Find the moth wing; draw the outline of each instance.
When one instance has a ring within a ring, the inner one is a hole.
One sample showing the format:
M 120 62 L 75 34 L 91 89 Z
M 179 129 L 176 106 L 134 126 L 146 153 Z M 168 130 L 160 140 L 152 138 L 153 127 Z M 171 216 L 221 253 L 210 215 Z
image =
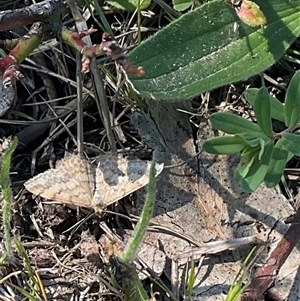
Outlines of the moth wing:
M 92 206 L 92 195 L 91 187 L 94 183 L 93 178 L 86 172 L 87 164 L 81 158 L 73 155 L 60 161 L 55 169 L 50 169 L 28 180 L 24 185 L 27 190 L 34 194 L 42 196 L 44 198 L 54 200 L 62 203 L 88 207 Z
M 90 191 L 91 199 L 93 195 L 95 187 L 95 170 L 91 164 L 85 159 L 80 156 L 81 155 L 77 155 L 71 154 L 73 155 L 70 155 L 58 162 L 56 166 L 56 170 L 63 170 L 67 173 L 68 173 L 71 178 L 78 182 L 81 188 L 82 189 L 86 191 Z
M 116 202 L 126 196 L 148 184 L 151 162 L 138 159 L 128 159 L 121 156 L 122 155 L 117 156 L 110 154 L 108 154 L 101 157 L 96 170 L 96 183 L 95 192 L 93 200 L 93 205 L 96 207 L 104 208 L 109 205 Z M 163 169 L 163 164 L 156 164 L 156 176 L 160 174 Z

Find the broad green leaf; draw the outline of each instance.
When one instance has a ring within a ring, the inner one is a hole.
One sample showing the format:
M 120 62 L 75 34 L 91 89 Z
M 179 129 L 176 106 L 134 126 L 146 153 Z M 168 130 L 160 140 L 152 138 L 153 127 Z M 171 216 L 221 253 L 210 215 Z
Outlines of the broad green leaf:
M 145 9 L 150 5 L 151 1 L 151 0 L 112 0 L 107 0 L 106 2 L 112 6 L 113 6 L 119 9 L 129 11 L 133 11 L 137 9 L 138 7 L 138 1 L 140 1 L 140 9 Z
M 255 133 L 257 137 L 260 136 L 265 136 L 262 132 L 262 131 L 258 125 L 242 117 L 235 115 L 231 113 L 223 112 L 216 112 L 218 113 L 213 113 L 210 118 L 213 127 L 224 132 L 229 134 L 248 133 Z
M 259 89 L 256 95 L 254 102 L 254 111 L 257 122 L 263 133 L 264 133 L 268 136 L 272 136 L 273 135 L 271 119 L 271 111 L 269 98 L 269 94 L 266 88 L 267 87 L 261 87 L 263 88 Z
M 276 98 L 269 95 L 270 104 L 271 108 L 271 117 L 275 119 L 280 121 L 285 122 L 284 105 L 277 99 Z M 255 88 L 250 88 L 244 92 L 244 95 L 249 104 L 253 105 L 254 107 L 254 103 L 255 97 L 259 89 Z
M 286 123 L 285 123 L 287 127 L 294 127 L 300 120 L 300 71 L 297 71 L 292 78 L 289 84 L 286 95 L 285 100 L 285 117 Z
M 192 2 L 191 0 L 173 0 L 173 6 L 175 10 L 179 11 L 183 11 L 187 9 L 191 6 Z
M 293 154 L 288 151 L 285 147 L 285 142 L 283 139 L 279 139 L 275 145 L 273 151 L 269 165 L 269 167 L 266 176 L 265 174 L 264 182 L 266 185 L 266 187 L 270 188 L 276 186 L 279 182 L 283 174 L 285 167 L 287 163 L 293 156 Z
M 242 188 L 247 192 L 252 192 L 256 190 L 263 181 L 268 170 L 269 163 L 270 161 L 274 146 L 273 143 L 269 143 L 269 144 L 265 149 L 265 151 L 260 160 L 259 157 L 259 153 L 255 153 L 253 160 L 249 162 L 249 166 L 246 167 L 249 169 L 246 175 L 245 176 L 243 172 L 241 175 L 241 169 L 237 169 L 236 171 L 235 178 L 237 182 L 241 184 Z M 245 166 L 244 169 L 246 168 Z
M 225 1 L 215 0 L 204 4 L 199 8 L 184 15 L 144 42 L 129 54 L 129 58 L 135 66 L 144 66 L 145 74 L 139 77 L 129 77 L 135 89 L 144 97 L 164 100 L 189 99 L 205 91 L 248 78 L 263 71 L 280 59 L 287 49 L 300 33 L 300 8 L 298 0 L 259 0 L 255 1 L 266 16 L 267 24 L 264 28 L 257 27 L 253 28 L 241 22 L 230 6 L 226 5 Z M 235 21 L 239 25 L 236 31 Z
M 287 150 L 295 155 L 300 156 L 300 135 L 293 134 L 291 133 L 283 132 L 282 134 L 282 138 L 281 138 L 283 141 L 285 149 L 287 149 Z
M 204 150 L 209 153 L 216 154 L 233 154 L 238 153 L 244 149 L 247 145 L 247 144 L 243 138 L 239 136 L 222 136 L 220 137 L 214 137 L 209 139 L 204 142 L 203 147 Z

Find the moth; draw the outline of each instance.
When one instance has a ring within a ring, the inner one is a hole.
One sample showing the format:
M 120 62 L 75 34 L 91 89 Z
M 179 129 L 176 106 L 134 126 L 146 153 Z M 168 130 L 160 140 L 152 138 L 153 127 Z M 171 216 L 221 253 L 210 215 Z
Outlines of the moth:
M 109 153 L 99 157 L 96 164 L 92 164 L 85 159 L 78 155 L 72 154 L 58 162 L 55 169 L 50 169 L 28 180 L 24 185 L 29 192 L 47 199 L 53 200 L 61 203 L 93 208 L 96 211 L 100 212 L 109 205 L 114 203 L 148 184 L 151 162 L 138 159 L 129 159 L 119 155 Z M 163 168 L 163 164 L 156 163 L 156 176 L 162 172 Z

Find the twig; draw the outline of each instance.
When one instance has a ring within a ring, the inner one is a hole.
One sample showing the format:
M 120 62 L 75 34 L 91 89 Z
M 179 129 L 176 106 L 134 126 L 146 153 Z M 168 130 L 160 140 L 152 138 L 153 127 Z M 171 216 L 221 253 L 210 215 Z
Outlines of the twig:
M 93 86 L 96 96 L 96 102 L 101 119 L 102 118 L 103 122 L 112 151 L 116 153 L 116 148 L 114 140 L 109 116 L 109 112 L 104 86 L 103 80 L 98 67 L 97 68 L 97 63 L 95 57 L 91 61 L 90 68 L 93 80 Z M 74 18 L 78 32 L 81 32 L 88 29 L 87 25 L 78 8 L 73 0 L 66 0 Z M 92 46 L 91 38 L 88 35 L 83 38 L 88 46 Z
M 298 211 L 295 216 L 292 224 L 271 254 L 265 265 L 260 268 L 253 277 L 249 286 L 241 297 L 240 301 L 260 300 L 263 295 L 274 281 L 280 269 L 296 245 L 299 241 L 300 237 L 300 211 Z
M 66 6 L 64 1 L 58 0 L 47 0 L 42 2 L 28 6 L 23 8 L 4 11 L 1 11 L 0 18 L 0 31 L 3 31 L 15 29 L 24 26 L 40 21 L 44 21 L 48 18 L 55 13 L 56 14 L 61 13 L 65 10 L 67 10 Z

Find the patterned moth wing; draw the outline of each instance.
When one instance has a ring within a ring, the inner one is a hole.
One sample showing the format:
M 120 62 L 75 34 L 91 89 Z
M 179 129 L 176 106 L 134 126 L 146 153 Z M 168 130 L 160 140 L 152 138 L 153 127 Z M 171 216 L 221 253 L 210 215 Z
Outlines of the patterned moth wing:
M 92 207 L 92 203 L 95 186 L 94 169 L 88 162 L 88 161 L 78 155 L 70 155 L 58 163 L 55 169 L 48 170 L 38 175 L 27 181 L 24 185 L 27 190 L 36 195 L 40 195 L 44 198 L 67 204 L 72 204 L 77 206 Z
M 105 154 L 99 158 L 98 164 L 96 170 L 96 184 L 93 202 L 94 208 L 104 208 L 109 205 L 116 202 L 126 196 L 148 184 L 149 180 L 149 174 L 151 162 L 138 159 L 129 159 L 119 155 Z M 156 176 L 162 172 L 163 168 L 163 164 L 156 164 Z

